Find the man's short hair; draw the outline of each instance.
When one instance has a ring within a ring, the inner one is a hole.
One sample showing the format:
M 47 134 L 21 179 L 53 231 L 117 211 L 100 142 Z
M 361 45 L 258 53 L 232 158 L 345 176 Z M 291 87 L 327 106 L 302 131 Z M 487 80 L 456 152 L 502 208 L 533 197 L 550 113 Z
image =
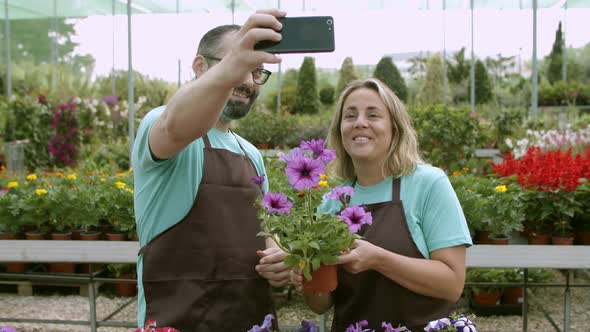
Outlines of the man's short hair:
M 232 31 L 236 31 L 240 29 L 240 25 L 235 25 L 225 25 L 219 26 L 208 31 L 202 38 L 199 44 L 197 54 L 212 56 L 216 56 L 220 50 L 222 42 L 223 36 L 227 33 Z

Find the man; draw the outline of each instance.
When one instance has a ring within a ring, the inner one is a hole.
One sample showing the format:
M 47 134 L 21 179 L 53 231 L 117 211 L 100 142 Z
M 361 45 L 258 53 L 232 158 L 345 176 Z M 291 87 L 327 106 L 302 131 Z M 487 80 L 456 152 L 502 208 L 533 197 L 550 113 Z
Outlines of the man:
M 230 123 L 246 115 L 270 73 L 262 67 L 263 63 L 278 63 L 282 60 L 274 54 L 253 50 L 255 43 L 262 40 L 280 41 L 281 23 L 276 19 L 286 14 L 277 10 L 263 10 L 251 15 L 243 26 L 227 25 L 212 29 L 203 36 L 192 65 L 196 78 L 179 89 L 165 106 L 158 107 L 147 114 L 140 124 L 132 155 L 135 178 L 135 213 L 141 248 L 138 260 L 138 325 L 143 326 L 146 320 L 156 320 L 159 326 L 170 326 L 182 331 L 246 331 L 274 310 L 270 298 L 270 286 L 284 286 L 288 280 L 288 272 L 283 263 L 285 254 L 269 241 L 256 236 L 259 228 L 254 201 L 268 185 L 260 186 L 252 181 L 254 177 L 266 175 L 261 154 L 254 146 L 230 130 Z

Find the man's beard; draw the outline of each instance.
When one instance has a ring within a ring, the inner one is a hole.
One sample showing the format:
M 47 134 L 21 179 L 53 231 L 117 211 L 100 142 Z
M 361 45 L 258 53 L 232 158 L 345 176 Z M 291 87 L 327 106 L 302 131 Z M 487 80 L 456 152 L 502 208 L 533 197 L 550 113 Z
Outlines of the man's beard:
M 227 121 L 237 120 L 242 118 L 246 116 L 249 112 L 253 103 L 256 99 L 259 92 L 247 85 L 244 84 L 240 86 L 235 88 L 234 87 L 234 91 L 247 95 L 249 99 L 247 103 L 240 101 L 233 100 L 230 98 L 227 102 L 222 113 L 222 118 Z

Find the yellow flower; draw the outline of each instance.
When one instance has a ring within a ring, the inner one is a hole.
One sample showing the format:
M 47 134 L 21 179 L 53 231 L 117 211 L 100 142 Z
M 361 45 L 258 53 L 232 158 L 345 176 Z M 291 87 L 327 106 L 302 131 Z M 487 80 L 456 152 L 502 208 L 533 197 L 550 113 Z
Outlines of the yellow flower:
M 116 186 L 120 189 L 121 189 L 125 188 L 126 184 L 123 182 L 118 181 L 118 182 L 115 183 Z
M 326 174 L 322 174 L 324 173 L 320 174 L 320 178 L 323 179 L 329 179 L 329 176 Z
M 304 260 L 302 259 L 301 259 L 298 264 L 299 270 L 303 271 L 302 270 L 304 269 L 305 265 L 306 265 Z
M 37 195 L 43 195 L 47 194 L 47 190 L 43 189 L 36 189 L 35 192 Z
M 116 176 L 120 178 L 125 177 L 126 174 L 124 173 L 117 173 Z
M 134 192 L 132 189 L 126 188 L 123 190 L 128 193 L 133 194 Z
M 8 189 L 9 187 L 9 189 L 14 187 L 18 187 L 19 185 L 19 183 L 15 181 L 11 181 L 13 182 L 9 182 L 7 186 Z
M 457 171 L 456 171 L 452 173 L 452 176 L 457 177 L 461 175 L 461 173 Z
M 71 173 L 73 174 L 69 174 L 67 177 L 68 180 L 76 180 L 77 178 L 75 173 Z
M 26 176 L 26 179 L 30 181 L 36 180 L 37 178 L 36 174 L 30 174 Z
M 470 170 L 468 167 L 464 167 L 463 170 L 464 171 L 466 172 Z
M 128 171 L 128 173 L 132 173 L 133 171 L 133 167 L 130 167 Z
M 329 187 L 328 182 L 324 180 L 320 180 L 318 183 L 319 186 L 324 188 L 328 188 Z
M 104 178 L 100 178 L 100 182 L 104 182 L 107 180 Z
M 507 187 L 505 185 L 502 185 L 495 187 L 496 192 L 501 193 L 505 192 L 507 191 Z

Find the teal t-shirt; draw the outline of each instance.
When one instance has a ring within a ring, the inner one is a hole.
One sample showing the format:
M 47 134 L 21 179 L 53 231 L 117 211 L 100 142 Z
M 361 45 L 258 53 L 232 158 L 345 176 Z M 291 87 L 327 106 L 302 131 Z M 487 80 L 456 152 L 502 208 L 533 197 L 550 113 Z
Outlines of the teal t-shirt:
M 444 248 L 460 245 L 472 246 L 472 241 L 464 215 L 458 199 L 446 174 L 440 169 L 427 165 L 418 165 L 412 175 L 405 175 L 401 177 L 401 184 L 400 197 L 403 204 L 407 224 L 413 239 L 422 254 L 429 259 L 431 252 Z M 352 205 L 369 204 L 391 201 L 392 197 L 392 176 L 370 187 L 364 187 L 356 183 L 351 201 Z M 320 207 L 321 212 L 336 213 L 341 209 L 341 202 L 327 199 Z
M 140 124 L 132 152 L 132 165 L 134 169 L 134 204 L 137 230 L 140 246 L 144 246 L 155 237 L 178 222 L 188 213 L 194 202 L 202 177 L 204 152 L 203 154 L 204 143 L 202 138 L 195 140 L 176 155 L 167 160 L 154 160 L 149 148 L 149 130 L 155 121 L 164 111 L 165 105 L 148 112 Z M 222 148 L 236 153 L 243 154 L 237 142 L 237 138 L 254 164 L 259 175 L 266 175 L 262 155 L 254 146 L 236 134 L 222 132 L 216 129 L 211 129 L 208 133 L 208 137 L 213 148 Z M 138 291 L 138 326 L 143 328 L 146 305 L 142 283 L 142 256 L 139 256 L 137 265 Z M 268 182 L 264 181 L 264 191 L 268 191 Z

